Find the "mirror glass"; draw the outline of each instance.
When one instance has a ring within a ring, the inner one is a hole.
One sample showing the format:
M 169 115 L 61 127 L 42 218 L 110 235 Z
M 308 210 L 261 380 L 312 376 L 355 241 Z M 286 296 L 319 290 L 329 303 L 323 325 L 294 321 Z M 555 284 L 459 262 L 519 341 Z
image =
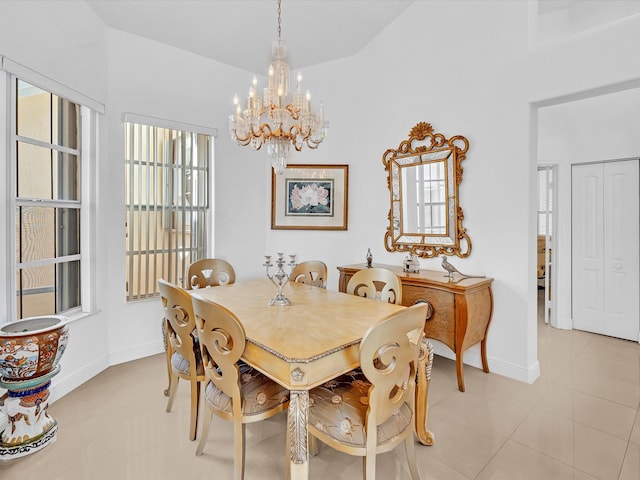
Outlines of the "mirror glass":
M 408 140 L 403 141 L 397 149 L 390 149 L 383 155 L 383 162 L 389 175 L 388 179 L 391 202 L 389 216 L 390 223 L 385 236 L 385 246 L 388 251 L 405 251 L 421 257 L 432 257 L 442 254 L 464 257 L 469 256 L 471 249 L 471 241 L 462 225 L 463 213 L 458 201 L 458 187 L 462 179 L 462 169 L 460 165 L 468 148 L 468 141 L 462 135 L 447 139 L 442 134 L 434 133 L 431 125 L 421 122 L 411 130 Z

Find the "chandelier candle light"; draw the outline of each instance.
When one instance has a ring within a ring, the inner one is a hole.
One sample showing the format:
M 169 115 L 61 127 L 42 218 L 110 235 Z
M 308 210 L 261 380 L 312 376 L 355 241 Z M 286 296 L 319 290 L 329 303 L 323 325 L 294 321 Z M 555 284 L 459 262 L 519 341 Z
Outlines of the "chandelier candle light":
M 284 271 L 285 261 L 283 253 L 278 253 L 275 265 L 278 268 L 274 274 L 269 274 L 270 268 L 274 265 L 271 260 L 271 256 L 265 254 L 265 262 L 263 265 L 266 269 L 267 276 L 278 289 L 277 294 L 269 301 L 269 306 L 286 306 L 291 305 L 291 301 L 282 293 L 285 286 L 289 281 L 289 275 Z M 289 261 L 286 265 L 289 265 L 291 272 L 296 265 L 296 255 L 289 255 Z
M 278 0 L 278 38 L 272 42 L 272 60 L 268 72 L 268 86 L 263 88 L 263 99 L 258 94 L 258 81 L 254 74 L 247 98 L 246 108 L 242 109 L 237 95 L 234 95 L 235 113 L 229 116 L 229 128 L 231 139 L 243 146 L 250 145 L 257 151 L 266 143 L 269 158 L 276 174 L 283 174 L 290 156 L 292 146 L 299 152 L 305 144 L 312 149 L 316 149 L 326 136 L 328 123 L 324 118 L 322 101 L 317 113 L 312 111 L 310 91 L 302 92 L 302 75 L 298 72 L 296 90 L 290 94 L 290 68 L 287 62 L 287 44 L 281 37 L 281 1 Z

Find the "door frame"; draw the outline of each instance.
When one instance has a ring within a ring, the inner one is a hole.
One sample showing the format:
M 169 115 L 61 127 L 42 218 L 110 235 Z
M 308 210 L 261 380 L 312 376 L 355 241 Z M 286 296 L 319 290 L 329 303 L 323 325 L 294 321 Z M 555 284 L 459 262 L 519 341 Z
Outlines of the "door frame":
M 538 210 L 538 213 L 544 212 L 546 219 L 546 224 L 550 225 L 545 236 L 545 257 L 544 302 L 544 322 L 553 326 L 557 326 L 557 306 L 555 301 L 556 295 L 556 287 L 557 283 L 555 277 L 557 270 L 555 264 L 557 256 L 556 239 L 558 235 L 557 222 L 557 211 L 556 204 L 559 197 L 557 189 L 559 182 L 557 181 L 559 168 L 557 164 L 537 164 L 537 172 L 544 170 L 551 173 L 551 180 L 547 173 L 545 185 L 547 191 L 546 198 L 551 200 L 546 202 L 546 208 L 543 210 Z M 540 200 L 540 188 L 542 188 L 540 180 L 540 175 L 538 175 L 538 197 Z M 537 230 L 537 236 L 541 235 Z

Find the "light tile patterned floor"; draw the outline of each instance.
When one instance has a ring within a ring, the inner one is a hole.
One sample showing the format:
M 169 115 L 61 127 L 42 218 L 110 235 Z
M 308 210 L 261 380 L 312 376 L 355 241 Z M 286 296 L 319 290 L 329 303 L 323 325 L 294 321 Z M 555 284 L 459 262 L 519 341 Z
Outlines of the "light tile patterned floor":
M 542 375 L 532 386 L 470 367 L 465 368 L 467 392 L 461 394 L 456 387 L 454 362 L 440 357 L 435 358 L 430 395 L 429 427 L 437 437 L 433 447 L 417 446 L 420 469 L 424 480 L 570 480 L 640 480 L 640 346 L 636 343 L 575 331 L 563 331 L 539 325 L 539 353 Z M 50 412 L 59 423 L 58 441 L 40 452 L 18 460 L 0 464 L 0 479 L 37 479 L 44 475 L 51 480 L 154 479 L 232 479 L 233 458 L 231 423 L 215 418 L 203 457 L 194 456 L 196 443 L 188 441 L 189 391 L 185 383 L 181 383 L 172 413 L 165 413 L 166 400 L 161 391 L 167 386 L 164 357 L 158 355 L 110 368 L 50 406 Z M 285 414 L 247 427 L 246 479 L 284 479 Z M 310 479 L 361 479 L 361 460 L 321 447 L 320 454 L 310 460 Z M 407 480 L 403 447 L 393 452 L 378 457 L 379 480 Z

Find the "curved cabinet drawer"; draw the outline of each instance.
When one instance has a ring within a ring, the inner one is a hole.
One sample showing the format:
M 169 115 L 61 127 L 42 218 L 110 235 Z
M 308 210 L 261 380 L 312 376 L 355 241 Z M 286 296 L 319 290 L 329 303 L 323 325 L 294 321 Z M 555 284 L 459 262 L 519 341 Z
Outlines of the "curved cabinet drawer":
M 403 285 L 403 304 L 407 307 L 421 300 L 426 300 L 433 306 L 433 314 L 429 320 L 425 323 L 425 336 L 442 342 L 453 349 L 455 340 L 455 295 L 452 293 L 434 289 L 409 285 Z

